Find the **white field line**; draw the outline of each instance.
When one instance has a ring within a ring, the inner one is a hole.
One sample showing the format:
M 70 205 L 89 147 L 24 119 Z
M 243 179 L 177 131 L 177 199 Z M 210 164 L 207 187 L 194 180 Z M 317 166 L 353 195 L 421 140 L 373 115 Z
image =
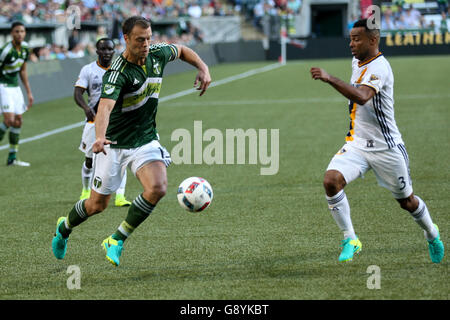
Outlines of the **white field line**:
M 251 76 L 261 73 L 276 69 L 282 67 L 282 65 L 278 63 L 274 63 L 263 67 L 250 70 L 243 73 L 232 76 L 216 81 L 212 82 L 209 87 L 210 88 L 229 83 L 238 80 L 244 79 Z M 70 130 L 74 128 L 80 127 L 84 125 L 85 121 L 76 123 L 52 130 L 43 133 L 38 135 L 20 140 L 20 144 L 31 142 L 37 140 L 53 135 Z M 187 90 L 181 91 L 177 93 L 166 96 L 159 99 L 159 102 L 163 102 L 168 101 L 191 94 L 198 91 L 195 87 Z M 4 150 L 9 148 L 9 144 L 0 146 L 0 150 Z

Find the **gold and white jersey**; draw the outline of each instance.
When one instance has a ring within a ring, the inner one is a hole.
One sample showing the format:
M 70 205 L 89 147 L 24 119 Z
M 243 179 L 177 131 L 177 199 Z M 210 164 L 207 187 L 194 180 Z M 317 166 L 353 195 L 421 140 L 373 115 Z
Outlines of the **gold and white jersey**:
M 378 52 L 378 55 L 367 61 L 361 62 L 354 57 L 352 61 L 352 71 L 351 84 L 356 87 L 364 85 L 374 89 L 376 93 L 374 97 L 363 105 L 359 105 L 353 101 L 349 101 L 350 125 L 349 131 L 346 137 L 347 143 L 359 149 L 366 151 L 377 151 L 390 149 L 403 142 L 401 135 L 397 127 L 394 115 L 394 78 L 390 64 L 382 54 Z
M 80 87 L 86 89 L 88 96 L 88 106 L 96 113 L 99 100 L 100 100 L 102 84 L 102 78 L 107 69 L 101 66 L 98 61 L 94 61 L 84 66 L 81 70 L 78 78 L 75 84 L 75 87 Z

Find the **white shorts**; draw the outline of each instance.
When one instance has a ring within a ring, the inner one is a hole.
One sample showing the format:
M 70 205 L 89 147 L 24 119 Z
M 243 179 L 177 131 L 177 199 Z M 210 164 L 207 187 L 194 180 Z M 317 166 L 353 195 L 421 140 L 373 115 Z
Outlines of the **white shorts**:
M 100 194 L 107 195 L 114 193 L 119 187 L 127 167 L 128 166 L 134 175 L 144 165 L 150 162 L 157 161 L 161 161 L 165 163 L 166 167 L 170 165 L 171 161 L 170 154 L 165 148 L 160 145 L 159 141 L 154 140 L 149 143 L 138 148 L 126 149 L 120 149 L 110 148 L 109 145 L 105 147 L 106 155 L 102 153 L 94 154 L 94 159 L 93 190 Z
M 338 152 L 332 159 L 329 164 L 327 170 L 337 170 L 343 175 L 347 184 L 359 177 L 364 177 L 362 176 L 372 168 L 379 185 L 386 188 L 391 191 L 395 199 L 401 199 L 406 198 L 412 194 L 413 190 L 409 167 L 409 159 L 404 145 L 400 144 L 391 149 L 380 151 L 374 151 L 368 152 L 358 149 L 346 144 Z
M 94 143 L 96 138 L 95 133 L 95 123 L 91 122 L 86 122 L 86 123 L 83 130 L 82 138 L 80 143 L 79 150 L 83 152 L 87 158 L 93 158 L 93 156 L 92 147 Z
M 10 87 L 3 85 L 5 84 L 0 84 L 0 109 L 2 113 L 13 113 L 17 115 L 23 114 L 27 109 L 22 92 L 20 87 Z

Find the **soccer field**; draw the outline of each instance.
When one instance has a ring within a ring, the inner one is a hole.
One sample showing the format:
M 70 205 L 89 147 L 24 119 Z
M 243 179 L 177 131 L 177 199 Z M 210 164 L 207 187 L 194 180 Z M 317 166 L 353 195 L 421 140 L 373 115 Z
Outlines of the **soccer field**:
M 355 229 L 363 245 L 363 251 L 349 263 L 337 263 L 342 235 L 328 210 L 322 183 L 323 176 L 329 160 L 343 144 L 349 125 L 348 102 L 329 85 L 310 79 L 309 68 L 316 65 L 347 81 L 351 78 L 351 58 L 335 60 L 293 61 L 280 67 L 239 78 L 234 76 L 269 65 L 269 62 L 229 64 L 210 67 L 213 80 L 229 79 L 209 89 L 202 98 L 193 93 L 160 102 L 157 120 L 161 143 L 170 152 L 180 141 L 171 141 L 171 134 L 178 129 L 187 129 L 191 134 L 194 154 L 194 121 L 201 121 L 203 133 L 208 129 L 217 129 L 225 135 L 227 129 L 267 130 L 268 154 L 275 148 L 270 142 L 272 129 L 279 129 L 279 166 L 275 175 L 261 175 L 261 168 L 268 168 L 260 160 L 255 164 L 236 164 L 172 164 L 168 170 L 168 192 L 152 214 L 125 243 L 120 266 L 115 268 L 107 262 L 101 244 L 102 240 L 114 232 L 127 213 L 127 208 L 115 208 L 112 202 L 105 212 L 90 218 L 71 233 L 65 260 L 57 261 L 51 252 L 51 242 L 58 217 L 67 215 L 79 197 L 81 190 L 80 172 L 84 156 L 78 149 L 82 126 L 21 144 L 19 158 L 32 163 L 30 168 L 2 166 L 0 170 L 0 212 L 1 226 L 0 299 L 249 299 L 449 299 L 448 253 L 440 265 L 431 263 L 423 233 L 408 213 L 400 208 L 388 190 L 379 187 L 372 171 L 346 187 Z M 444 244 L 449 244 L 450 145 L 449 132 L 450 120 L 448 74 L 442 70 L 450 65 L 450 56 L 389 58 L 395 77 L 395 100 L 396 120 L 408 150 L 414 191 L 426 201 L 432 217 L 439 226 Z M 75 104 L 72 97 L 36 105 L 25 114 L 21 138 L 25 139 L 82 121 L 85 115 Z M 214 190 L 214 200 L 206 212 L 190 213 L 179 207 L 176 196 L 178 184 L 189 176 L 202 176 L 210 182 Z M 161 98 L 192 88 L 195 72 L 164 77 Z M 81 288 L 70 290 L 67 285 L 69 266 L 78 266 L 81 273 Z M 143 191 L 130 171 L 125 195 L 132 200 Z M 370 266 L 379 266 L 380 289 L 370 289 Z M 6 161 L 7 149 L 1 148 L 0 161 Z M 203 150 L 211 142 L 203 141 Z M 5 137 L 0 146 L 7 146 Z

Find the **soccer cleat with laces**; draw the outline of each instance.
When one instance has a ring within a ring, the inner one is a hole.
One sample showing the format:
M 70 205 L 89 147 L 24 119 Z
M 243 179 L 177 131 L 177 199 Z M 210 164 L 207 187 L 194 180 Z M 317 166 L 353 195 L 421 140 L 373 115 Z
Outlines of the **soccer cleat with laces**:
M 54 256 L 58 259 L 63 259 L 66 253 L 67 248 L 67 244 L 68 238 L 64 238 L 59 231 L 59 227 L 66 219 L 66 217 L 60 217 L 57 221 L 56 231 L 52 240 L 52 249 Z
M 102 241 L 102 246 L 106 252 L 106 259 L 115 266 L 119 266 L 120 262 L 120 258 L 123 248 L 123 241 L 121 240 L 116 240 L 111 237 L 113 236 L 111 236 Z
M 341 244 L 342 250 L 338 260 L 341 262 L 350 261 L 352 261 L 353 257 L 354 254 L 360 252 L 362 248 L 362 244 L 358 238 L 354 240 L 348 238 L 344 240 L 343 239 Z
M 7 166 L 14 166 L 29 167 L 30 165 L 30 163 L 16 159 L 8 159 L 7 164 Z
M 80 196 L 80 200 L 84 200 L 89 198 L 90 196 L 90 191 L 91 193 L 90 189 L 84 189 L 84 187 Z
M 115 206 L 118 207 L 124 207 L 131 206 L 131 202 L 127 200 L 123 194 L 116 194 L 115 201 Z
M 438 234 L 436 238 L 432 240 L 427 240 L 428 242 L 429 251 L 430 257 L 433 263 L 440 263 L 442 260 L 444 256 L 444 247 L 443 243 L 440 239 L 440 236 L 438 227 L 435 223 L 434 225 L 438 232 Z

